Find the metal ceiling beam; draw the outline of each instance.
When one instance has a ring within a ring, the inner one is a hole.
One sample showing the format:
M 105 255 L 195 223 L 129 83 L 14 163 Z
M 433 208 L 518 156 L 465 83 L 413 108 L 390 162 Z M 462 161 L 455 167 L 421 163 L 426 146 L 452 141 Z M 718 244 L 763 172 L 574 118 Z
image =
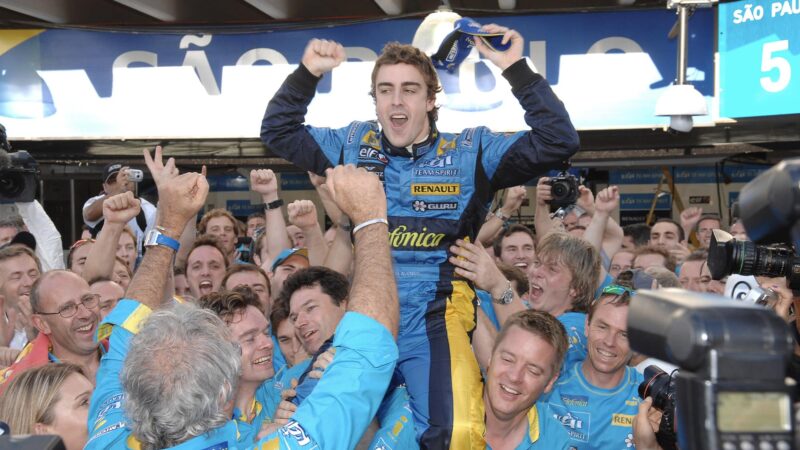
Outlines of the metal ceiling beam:
M 128 7 L 149 16 L 165 22 L 174 22 L 178 20 L 178 11 L 179 9 L 178 0 L 114 0 L 115 2 Z
M 61 24 L 70 22 L 69 9 L 66 2 L 55 0 L 0 0 L 0 7 L 48 22 Z
M 289 0 L 243 0 L 257 9 L 275 19 L 286 19 L 290 17 Z
M 388 15 L 400 15 L 403 11 L 403 0 L 374 0 L 377 5 Z

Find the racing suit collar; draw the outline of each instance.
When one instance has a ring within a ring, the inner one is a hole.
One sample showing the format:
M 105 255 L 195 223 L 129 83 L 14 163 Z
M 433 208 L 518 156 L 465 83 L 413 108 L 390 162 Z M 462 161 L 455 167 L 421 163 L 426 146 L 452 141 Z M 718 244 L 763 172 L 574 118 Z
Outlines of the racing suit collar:
M 430 129 L 430 133 L 426 139 L 418 143 L 411 145 L 410 149 L 406 147 L 398 147 L 391 144 L 383 133 L 381 133 L 381 140 L 386 153 L 393 156 L 411 156 L 414 160 L 421 154 L 433 147 L 439 136 L 438 130 L 436 127 L 436 122 L 429 117 Z

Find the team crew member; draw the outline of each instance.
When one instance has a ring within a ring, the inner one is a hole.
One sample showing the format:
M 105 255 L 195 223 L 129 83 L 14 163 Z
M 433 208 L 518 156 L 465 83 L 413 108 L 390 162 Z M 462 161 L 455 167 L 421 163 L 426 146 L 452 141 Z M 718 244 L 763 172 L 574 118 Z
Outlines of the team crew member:
M 587 317 L 586 331 L 588 355 L 584 361 L 566 368 L 546 400 L 549 404 L 557 418 L 566 429 L 574 446 L 581 449 L 600 449 L 629 448 L 633 445 L 632 424 L 640 402 L 638 388 L 644 377 L 634 368 L 627 365 L 632 355 L 627 335 L 627 322 L 628 308 L 633 292 L 630 284 L 618 280 L 614 284 L 607 286 L 600 297 L 591 304 Z
M 440 89 L 436 72 L 428 56 L 412 46 L 393 43 L 386 45 L 373 70 L 371 94 L 375 100 L 378 122 L 354 122 L 341 130 L 303 126 L 304 116 L 321 76 L 345 61 L 344 47 L 334 41 L 312 40 L 306 48 L 299 68 L 289 76 L 270 102 L 262 124 L 261 140 L 273 151 L 306 170 L 322 175 L 325 169 L 339 163 L 355 164 L 379 175 L 383 181 L 388 200 L 390 241 L 403 312 L 399 368 L 408 386 L 422 448 L 483 448 L 483 439 L 475 431 L 483 420 L 473 406 L 480 397 L 481 385 L 479 369 L 470 348 L 469 334 L 475 325 L 474 291 L 468 282 L 455 278 L 453 266 L 447 262 L 447 249 L 458 239 L 474 239 L 487 213 L 494 191 L 519 184 L 562 164 L 578 150 L 578 136 L 563 105 L 540 75 L 533 73 L 522 56 L 524 40 L 518 32 L 496 25 L 485 25 L 483 31 L 500 34 L 511 47 L 505 52 L 492 51 L 479 38 L 476 45 L 481 54 L 501 69 L 525 111 L 525 120 L 532 130 L 507 136 L 494 133 L 483 127 L 468 129 L 459 134 L 443 133 L 436 128 L 437 108 L 434 100 Z M 460 373 L 458 384 L 443 374 Z

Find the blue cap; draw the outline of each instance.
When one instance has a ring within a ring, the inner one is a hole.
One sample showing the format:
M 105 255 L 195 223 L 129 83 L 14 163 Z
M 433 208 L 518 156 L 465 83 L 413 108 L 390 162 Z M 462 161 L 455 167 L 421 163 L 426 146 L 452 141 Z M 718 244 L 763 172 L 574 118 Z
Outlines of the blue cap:
M 464 17 L 455 22 L 453 31 L 445 37 L 437 52 L 431 56 L 432 62 L 437 69 L 445 69 L 452 73 L 469 54 L 475 45 L 474 40 L 476 36 L 481 39 L 487 46 L 496 51 L 507 51 L 511 46 L 511 42 L 502 43 L 504 33 L 493 33 L 481 30 L 481 25 L 477 22 L 470 18 Z
M 274 260 L 271 267 L 271 271 L 274 272 L 276 268 L 285 262 L 286 260 L 295 255 L 297 255 L 308 259 L 308 252 L 307 248 L 293 248 L 289 249 L 284 249 Z

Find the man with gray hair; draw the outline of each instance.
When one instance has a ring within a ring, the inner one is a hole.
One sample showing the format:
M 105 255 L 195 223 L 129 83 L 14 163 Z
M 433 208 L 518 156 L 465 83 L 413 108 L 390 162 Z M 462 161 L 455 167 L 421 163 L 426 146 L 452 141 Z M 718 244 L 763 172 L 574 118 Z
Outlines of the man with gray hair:
M 356 260 L 355 276 L 346 313 L 336 330 L 334 341 L 336 356 L 312 394 L 296 412 L 292 421 L 256 442 L 238 442 L 237 423 L 230 419 L 240 364 L 239 352 L 223 322 L 211 312 L 187 305 L 174 306 L 151 312 L 160 305 L 178 238 L 185 225 L 203 205 L 208 191 L 208 184 L 203 175 L 190 173 L 178 176 L 172 158 L 163 166 L 159 147 L 154 160 L 145 152 L 145 159 L 154 177 L 159 193 L 158 235 L 148 236 L 151 244 L 128 290 L 127 295 L 105 320 L 98 333 L 99 337 L 110 335 L 109 351 L 103 358 L 98 375 L 98 387 L 93 395 L 89 415 L 90 438 L 86 449 L 138 446 L 144 449 L 165 448 L 297 448 L 305 445 L 325 449 L 353 448 L 374 415 L 388 385 L 398 357 L 395 341 L 399 314 L 397 296 L 389 254 L 386 202 L 378 177 L 352 166 L 338 167 L 327 172 L 334 200 L 356 225 L 354 229 Z

